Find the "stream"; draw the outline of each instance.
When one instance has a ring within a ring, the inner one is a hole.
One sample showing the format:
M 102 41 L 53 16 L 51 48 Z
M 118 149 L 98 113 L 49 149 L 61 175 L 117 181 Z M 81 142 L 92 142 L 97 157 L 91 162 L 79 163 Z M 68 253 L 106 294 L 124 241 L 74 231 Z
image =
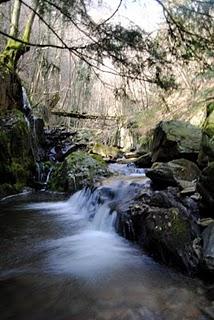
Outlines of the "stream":
M 114 166 L 110 169 L 124 175 L 108 179 L 100 186 L 94 190 L 84 189 L 74 194 L 68 199 L 46 192 L 29 193 L 6 199 L 0 203 L 1 208 L 0 215 L 0 316 L 1 320 L 95 320 L 201 320 L 208 319 L 201 310 L 209 305 L 202 283 L 198 280 L 189 278 L 155 262 L 134 244 L 119 236 L 114 229 L 117 219 L 116 204 L 127 205 L 131 200 L 148 181 L 144 178 L 144 171 L 137 171 L 132 167 Z

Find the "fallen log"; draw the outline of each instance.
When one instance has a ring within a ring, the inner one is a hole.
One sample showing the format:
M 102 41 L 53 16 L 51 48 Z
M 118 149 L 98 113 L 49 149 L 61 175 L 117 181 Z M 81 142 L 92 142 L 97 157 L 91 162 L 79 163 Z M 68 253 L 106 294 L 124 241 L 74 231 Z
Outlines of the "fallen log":
M 116 121 L 120 119 L 121 117 L 116 116 L 98 115 L 93 115 L 84 113 L 70 112 L 53 111 L 51 112 L 53 115 L 65 117 L 69 117 L 79 119 L 92 119 L 97 120 L 95 119 L 108 120 L 112 120 Z

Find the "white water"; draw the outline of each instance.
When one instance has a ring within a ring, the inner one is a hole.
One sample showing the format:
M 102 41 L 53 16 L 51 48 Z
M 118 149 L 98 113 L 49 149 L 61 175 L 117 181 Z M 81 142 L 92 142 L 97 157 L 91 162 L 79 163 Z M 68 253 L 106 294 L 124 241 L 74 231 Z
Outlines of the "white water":
M 132 264 L 139 265 L 142 263 L 142 254 L 137 250 L 127 241 L 119 236 L 115 230 L 115 224 L 117 216 L 117 212 L 111 208 L 111 204 L 114 200 L 126 204 L 136 193 L 136 185 L 134 189 L 128 182 L 125 183 L 115 183 L 111 190 L 110 199 L 106 199 L 105 190 L 101 188 L 93 192 L 88 189 L 84 189 L 76 193 L 67 201 L 55 203 L 40 203 L 27 205 L 26 209 L 37 210 L 46 214 L 54 215 L 60 223 L 65 223 L 74 231 L 73 235 L 46 242 L 46 247 L 51 253 L 44 262 L 44 268 L 54 273 L 65 273 L 70 274 L 78 278 L 86 279 L 92 281 L 108 278 L 115 272 L 120 271 L 125 268 L 131 268 Z M 100 196 L 102 199 L 100 204 Z M 123 195 L 123 200 L 120 196 Z
M 0 292 L 0 301 L 1 319 L 6 320 L 12 319 L 33 320 L 117 320 L 207 320 L 198 309 L 207 303 L 203 293 L 199 294 L 197 288 L 201 290 L 199 282 L 183 277 L 156 263 L 145 255 L 135 246 L 118 235 L 115 231 L 115 224 L 117 217 L 117 211 L 127 205 L 143 186 L 145 182 L 132 177 L 130 181 L 113 181 L 93 191 L 88 189 L 77 192 L 68 201 L 29 203 L 6 207 L 6 212 L 0 215 L 0 237 L 2 248 L 0 259 L 0 281 L 2 288 Z
M 126 164 L 112 163 L 113 164 L 109 164 L 109 169 L 111 172 L 116 173 L 127 176 L 145 176 L 145 170 L 142 168 L 138 168 L 133 164 L 135 163 L 131 163 L 127 165 Z

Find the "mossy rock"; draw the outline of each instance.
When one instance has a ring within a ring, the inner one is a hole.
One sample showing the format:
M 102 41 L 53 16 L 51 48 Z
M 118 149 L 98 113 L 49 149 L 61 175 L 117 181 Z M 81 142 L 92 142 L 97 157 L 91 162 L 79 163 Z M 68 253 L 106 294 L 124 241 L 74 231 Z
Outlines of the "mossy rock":
M 167 209 L 155 207 L 150 209 L 144 222 L 143 223 L 143 229 L 144 247 L 156 257 L 160 259 L 167 264 L 183 269 L 189 272 L 197 272 L 199 269 L 201 258 L 200 254 L 195 253 L 194 243 L 199 235 L 194 230 L 194 228 L 189 220 L 183 216 L 178 208 L 172 207 Z
M 11 186 L 10 190 L 14 190 L 15 192 L 19 192 L 24 186 L 29 185 L 35 166 L 35 164 L 31 146 L 30 135 L 29 129 L 23 115 L 20 111 L 16 110 L 4 112 L 0 113 L 0 184 L 4 185 L 6 184 Z M 3 187 L 4 191 L 8 188 Z
M 166 162 L 175 159 L 184 158 L 192 161 L 196 161 L 199 153 L 201 142 L 202 133 L 201 129 L 194 126 L 188 123 L 180 121 L 171 120 L 171 121 L 160 122 L 156 128 L 155 128 L 153 141 L 152 144 L 152 162 L 161 161 Z
M 104 158 L 113 159 L 111 160 L 118 158 L 118 157 L 121 153 L 121 152 L 118 148 L 102 144 L 98 143 L 97 143 L 92 147 L 91 152 L 100 156 Z
M 152 165 L 152 168 L 147 171 L 146 175 L 152 180 L 155 185 L 162 187 L 175 186 L 179 186 L 179 187 L 183 185 L 183 182 L 192 182 L 200 177 L 201 173 L 201 172 L 197 165 L 194 163 L 186 159 L 178 159 L 166 163 L 158 162 L 157 162 Z
M 96 155 L 91 155 L 85 152 L 81 151 L 77 151 L 69 155 L 63 163 L 59 163 L 54 166 L 48 185 L 49 189 L 56 191 L 72 193 L 82 188 L 87 186 L 91 186 L 102 176 L 108 176 L 109 172 L 106 164 L 100 156 Z

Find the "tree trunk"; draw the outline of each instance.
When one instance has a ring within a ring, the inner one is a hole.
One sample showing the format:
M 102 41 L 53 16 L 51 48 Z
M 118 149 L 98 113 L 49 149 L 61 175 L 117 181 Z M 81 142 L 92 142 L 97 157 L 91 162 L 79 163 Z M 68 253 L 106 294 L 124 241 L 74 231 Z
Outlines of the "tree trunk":
M 27 45 L 12 39 L 9 39 L 7 43 L 6 47 L 0 55 L 0 64 L 6 67 L 10 70 L 15 71 L 19 58 L 25 53 L 29 50 L 29 46 L 27 46 Z M 18 34 L 19 19 L 20 17 L 21 4 L 20 0 L 15 0 L 13 8 L 11 17 L 10 36 L 17 38 Z M 22 39 L 25 42 L 29 42 L 33 24 L 36 15 L 36 11 L 38 7 L 39 3 L 39 1 L 37 0 L 35 3 L 34 9 L 30 14 L 29 18 L 25 26 L 23 34 Z
M 11 16 L 10 29 L 9 35 L 15 37 L 19 36 L 18 35 L 19 19 L 20 18 L 21 4 L 20 0 L 15 0 L 13 7 L 13 8 Z M 12 41 L 9 38 L 8 42 Z

